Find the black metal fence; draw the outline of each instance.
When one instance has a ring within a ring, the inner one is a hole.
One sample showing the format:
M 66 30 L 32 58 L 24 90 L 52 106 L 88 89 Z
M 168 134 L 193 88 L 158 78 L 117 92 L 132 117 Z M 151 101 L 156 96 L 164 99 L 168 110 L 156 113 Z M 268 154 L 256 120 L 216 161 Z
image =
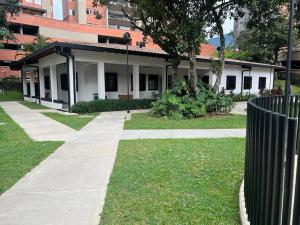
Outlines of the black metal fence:
M 291 97 L 289 107 L 288 116 L 283 113 L 284 107 L 283 97 L 279 96 L 277 97 L 262 97 L 253 99 L 248 102 L 248 112 L 246 142 L 245 181 L 244 189 L 246 208 L 249 222 L 254 225 L 300 225 L 300 165 L 298 156 L 300 145 L 300 127 L 298 122 L 300 117 L 300 97 Z

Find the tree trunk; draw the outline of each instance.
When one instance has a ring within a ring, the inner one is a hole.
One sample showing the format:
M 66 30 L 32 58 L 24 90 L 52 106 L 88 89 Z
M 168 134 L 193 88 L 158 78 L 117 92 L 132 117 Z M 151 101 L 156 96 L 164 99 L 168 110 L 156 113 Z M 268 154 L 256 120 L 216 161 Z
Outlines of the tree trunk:
M 178 67 L 180 63 L 180 59 L 176 58 L 173 58 L 172 61 L 172 73 L 173 81 L 179 80 L 178 79 Z
M 217 71 L 217 76 L 216 81 L 213 88 L 215 92 L 219 92 L 220 88 L 220 84 L 222 79 L 223 72 L 225 64 L 225 38 L 223 28 L 221 23 L 216 23 L 218 24 L 217 26 L 219 31 L 220 37 L 220 52 L 218 57 L 219 63 L 220 68 Z
M 197 79 L 196 62 L 196 56 L 195 49 L 192 49 L 189 54 L 190 68 L 190 78 L 191 84 L 191 88 L 195 93 L 197 90 Z

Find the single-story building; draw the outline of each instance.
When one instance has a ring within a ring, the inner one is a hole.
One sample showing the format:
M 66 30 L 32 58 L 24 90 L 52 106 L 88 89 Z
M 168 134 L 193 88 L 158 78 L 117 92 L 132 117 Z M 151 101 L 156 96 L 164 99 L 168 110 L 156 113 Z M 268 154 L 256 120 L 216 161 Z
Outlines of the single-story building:
M 129 46 L 128 53 L 129 60 L 128 65 L 128 80 L 127 77 L 127 50 L 125 45 L 111 44 L 55 42 L 46 47 L 22 59 L 11 65 L 12 69 L 22 69 L 24 99 L 30 101 L 38 102 L 46 106 L 57 109 L 64 109 L 68 110 L 75 103 L 81 101 L 90 101 L 96 99 L 126 99 L 131 98 L 136 99 L 155 98 L 164 90 L 170 87 L 172 83 L 171 69 L 171 65 L 169 57 L 164 51 Z M 273 65 L 250 62 L 230 59 L 226 59 L 226 62 L 221 83 L 221 89 L 225 88 L 226 92 L 241 93 L 249 93 L 258 94 L 260 89 L 273 89 L 274 73 L 278 70 L 283 70 L 284 67 Z M 216 77 L 210 70 L 211 59 L 208 57 L 198 56 L 196 65 L 198 78 L 210 85 L 214 84 Z M 189 61 L 184 58 L 179 66 L 178 74 L 180 78 L 189 80 Z

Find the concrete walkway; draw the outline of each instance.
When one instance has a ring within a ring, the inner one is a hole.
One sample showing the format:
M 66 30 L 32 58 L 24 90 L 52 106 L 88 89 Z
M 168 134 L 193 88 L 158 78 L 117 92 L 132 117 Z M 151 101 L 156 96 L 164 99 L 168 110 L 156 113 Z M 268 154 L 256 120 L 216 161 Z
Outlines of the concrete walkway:
M 247 103 L 246 101 L 244 102 L 237 102 L 231 113 L 236 114 L 243 115 L 247 115 Z
M 51 119 L 48 117 L 34 110 L 28 108 L 17 102 L 1 102 L 0 105 L 4 110 L 19 126 L 23 128 L 25 132 L 29 135 L 29 137 L 35 141 L 65 141 L 68 137 L 76 132 L 75 130 L 63 124 Z
M 189 138 L 218 138 L 241 137 L 245 137 L 246 133 L 246 129 L 175 129 L 169 130 L 165 129 L 167 130 L 124 130 L 122 134 L 122 140 L 146 139 L 168 139 Z
M 105 198 L 107 187 L 114 163 L 116 155 L 118 143 L 122 133 L 125 113 L 103 113 L 92 121 L 85 127 L 78 132 L 67 138 L 66 143 L 23 178 L 9 190 L 0 196 L 0 225 L 98 225 L 100 218 L 99 214 L 102 210 Z

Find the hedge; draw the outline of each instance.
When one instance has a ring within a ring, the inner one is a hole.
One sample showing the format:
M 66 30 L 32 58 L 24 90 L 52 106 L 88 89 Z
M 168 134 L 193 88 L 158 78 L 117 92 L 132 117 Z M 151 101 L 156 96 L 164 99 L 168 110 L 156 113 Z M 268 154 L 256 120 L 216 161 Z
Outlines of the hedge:
M 151 103 L 155 100 L 146 99 L 142 99 L 142 100 L 137 99 L 135 100 L 96 100 L 88 102 L 79 102 L 72 106 L 72 112 L 77 113 L 88 113 L 97 112 L 118 111 L 123 111 L 128 109 L 132 110 L 141 109 L 148 109 L 151 107 Z

